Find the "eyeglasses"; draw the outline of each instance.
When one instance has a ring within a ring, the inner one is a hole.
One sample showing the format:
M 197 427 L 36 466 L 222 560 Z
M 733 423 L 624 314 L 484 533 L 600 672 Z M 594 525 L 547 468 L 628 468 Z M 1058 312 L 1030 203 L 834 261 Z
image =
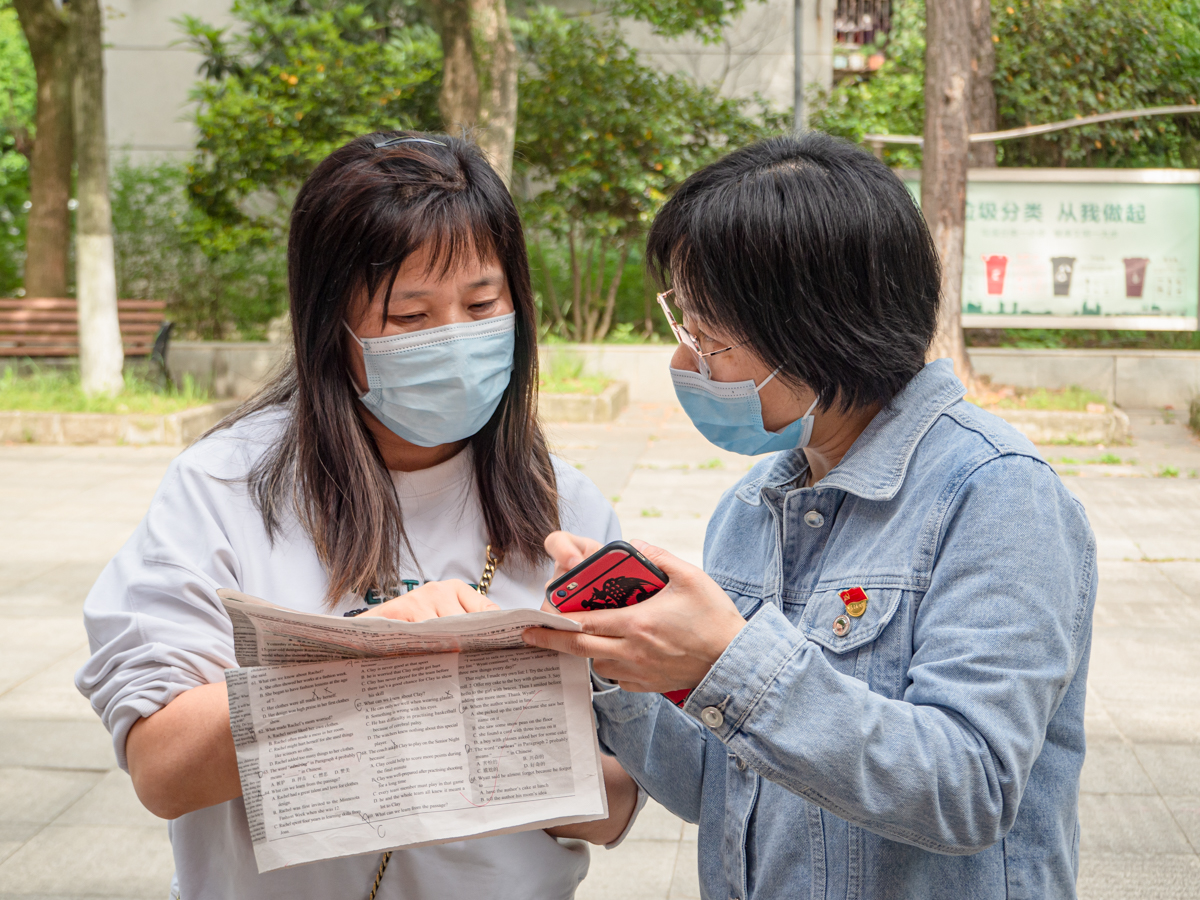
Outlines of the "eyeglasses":
M 696 358 L 699 370 L 705 379 L 711 379 L 711 370 L 707 361 L 708 357 L 714 356 L 742 346 L 741 343 L 732 345 L 712 351 L 704 352 L 697 339 L 676 321 L 667 302 L 667 297 L 673 293 L 673 289 L 657 294 L 657 301 L 663 312 L 672 331 L 680 344 L 692 351 Z

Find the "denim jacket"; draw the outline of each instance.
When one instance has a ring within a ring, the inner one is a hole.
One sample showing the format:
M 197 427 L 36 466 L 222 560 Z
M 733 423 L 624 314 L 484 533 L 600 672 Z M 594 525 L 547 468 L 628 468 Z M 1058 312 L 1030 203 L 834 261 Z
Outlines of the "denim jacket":
M 658 695 L 631 693 L 609 686 L 594 695 L 602 742 L 648 793 L 685 820 L 699 823 L 699 876 L 705 900 L 777 898 L 1032 898 L 1074 898 L 1078 861 L 1078 790 L 1084 754 L 1084 698 L 1096 580 L 1095 543 L 1083 509 L 1028 441 L 999 419 L 967 403 L 947 359 L 928 364 L 867 427 L 840 464 L 814 487 L 802 487 L 808 463 L 800 450 L 768 456 L 721 499 L 706 533 L 705 568 L 749 620 L 680 710 Z M 866 611 L 852 617 L 840 592 L 858 588 L 867 596 Z

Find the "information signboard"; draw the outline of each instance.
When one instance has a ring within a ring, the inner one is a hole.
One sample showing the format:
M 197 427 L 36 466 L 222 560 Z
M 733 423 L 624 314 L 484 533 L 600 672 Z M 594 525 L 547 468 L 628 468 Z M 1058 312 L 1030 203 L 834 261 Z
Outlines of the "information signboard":
M 1200 296 L 1200 171 L 1182 170 L 1008 169 L 972 169 L 968 187 L 962 299 L 964 327 L 1041 328 L 1116 328 L 1146 330 L 1197 329 L 1197 303 Z M 903 173 L 910 190 L 919 197 L 919 173 Z

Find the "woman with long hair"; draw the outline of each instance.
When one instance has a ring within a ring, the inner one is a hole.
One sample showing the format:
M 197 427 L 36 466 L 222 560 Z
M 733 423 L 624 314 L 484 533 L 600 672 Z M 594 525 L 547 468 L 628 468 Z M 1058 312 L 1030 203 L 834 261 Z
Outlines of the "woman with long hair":
M 552 566 L 542 546 L 545 535 L 562 527 L 607 542 L 620 533 L 612 508 L 584 476 L 550 456 L 536 416 L 537 355 L 534 303 L 519 216 L 506 188 L 473 144 L 443 135 L 388 133 L 356 138 L 320 163 L 296 196 L 287 248 L 294 358 L 274 382 L 173 462 L 144 520 L 89 593 L 84 612 L 93 654 L 76 681 L 112 734 L 117 757 L 146 807 L 169 823 L 176 864 L 175 895 L 186 899 L 367 897 L 380 866 L 380 855 L 369 854 L 257 874 L 241 791 L 222 672 L 235 664 L 232 628 L 215 591 L 230 587 L 293 609 L 339 615 L 354 610 L 411 621 L 493 608 L 537 608 Z M 610 758 L 604 762 L 611 814 L 605 821 L 399 851 L 387 861 L 377 897 L 569 898 L 587 870 L 587 850 L 571 837 L 606 843 L 621 836 L 637 802 L 636 786 Z M 495 569 L 486 598 L 475 589 L 486 569 Z

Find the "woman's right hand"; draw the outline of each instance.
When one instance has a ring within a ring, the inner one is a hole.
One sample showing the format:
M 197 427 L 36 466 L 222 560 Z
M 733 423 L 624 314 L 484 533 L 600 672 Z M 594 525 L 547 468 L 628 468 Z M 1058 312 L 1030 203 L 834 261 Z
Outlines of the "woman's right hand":
M 498 605 L 461 580 L 453 579 L 439 582 L 430 582 L 372 608 L 360 615 L 383 617 L 409 622 L 417 622 L 432 618 L 499 609 Z

